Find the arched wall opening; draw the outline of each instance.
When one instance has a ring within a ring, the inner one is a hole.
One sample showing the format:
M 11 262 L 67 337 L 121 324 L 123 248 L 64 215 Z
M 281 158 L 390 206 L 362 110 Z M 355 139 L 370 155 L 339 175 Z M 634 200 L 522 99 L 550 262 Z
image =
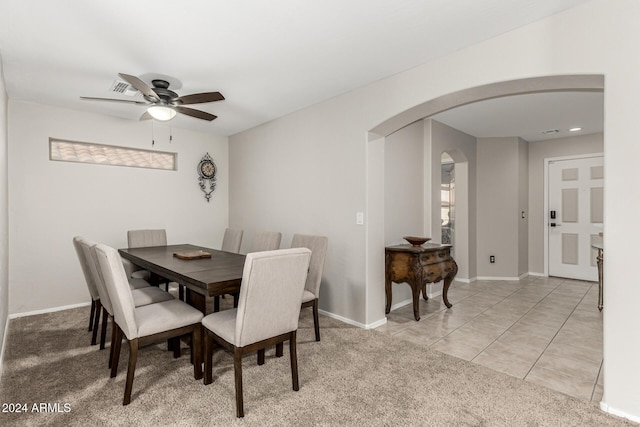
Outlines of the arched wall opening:
M 386 323 L 384 292 L 384 255 L 385 235 L 384 231 L 385 217 L 385 193 L 378 190 L 384 186 L 385 162 L 384 150 L 386 137 L 399 130 L 417 121 L 425 119 L 425 139 L 424 162 L 425 189 L 432 188 L 437 181 L 439 188 L 440 156 L 444 150 L 438 150 L 429 143 L 432 139 L 427 137 L 427 132 L 432 133 L 434 127 L 440 124 L 428 118 L 438 113 L 464 105 L 494 98 L 531 93 L 559 91 L 604 91 L 604 75 L 562 75 L 529 78 L 499 82 L 466 89 L 430 100 L 397 114 L 371 129 L 367 135 L 367 201 L 366 206 L 368 217 L 366 229 L 366 325 L 371 328 Z M 467 198 L 469 206 L 468 219 L 469 229 L 466 233 L 468 237 L 468 258 L 465 268 L 458 252 L 457 259 L 460 268 L 459 277 L 463 277 L 466 268 L 466 277 L 473 281 L 475 270 L 475 232 L 474 217 L 475 193 L 470 186 Z M 425 231 L 439 230 L 439 217 L 433 219 L 433 190 L 432 197 L 425 197 Z M 460 164 L 467 165 L 467 181 L 472 182 L 475 175 L 474 163 L 476 158 L 467 159 Z M 434 163 L 437 165 L 437 179 L 433 178 Z M 437 199 L 439 204 L 439 193 Z

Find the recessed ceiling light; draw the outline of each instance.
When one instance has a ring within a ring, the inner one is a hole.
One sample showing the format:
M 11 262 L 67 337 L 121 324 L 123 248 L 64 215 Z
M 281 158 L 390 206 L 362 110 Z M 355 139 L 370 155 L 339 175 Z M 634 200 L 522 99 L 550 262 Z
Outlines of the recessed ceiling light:
M 582 128 L 580 127 L 573 127 L 575 128 L 570 128 L 569 130 L 570 132 L 574 132 L 582 130 Z

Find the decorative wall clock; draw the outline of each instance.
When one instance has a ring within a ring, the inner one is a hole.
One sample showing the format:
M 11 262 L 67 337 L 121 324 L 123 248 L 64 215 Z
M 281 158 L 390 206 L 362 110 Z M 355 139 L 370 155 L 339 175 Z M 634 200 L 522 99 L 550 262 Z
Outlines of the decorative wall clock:
M 201 189 L 205 194 L 205 197 L 208 203 L 215 188 L 216 174 L 217 170 L 216 166 L 212 159 L 208 153 L 207 152 L 203 158 L 200 161 L 197 167 L 197 171 L 199 176 L 199 185 Z

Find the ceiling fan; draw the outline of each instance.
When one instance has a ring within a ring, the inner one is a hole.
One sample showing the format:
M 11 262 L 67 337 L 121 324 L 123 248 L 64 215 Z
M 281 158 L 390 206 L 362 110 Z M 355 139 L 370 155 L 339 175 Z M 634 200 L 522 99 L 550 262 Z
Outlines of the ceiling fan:
M 219 92 L 207 92 L 181 96 L 169 89 L 169 84 L 166 80 L 158 79 L 151 80 L 153 87 L 149 87 L 147 84 L 137 77 L 119 72 L 120 77 L 141 93 L 147 102 L 119 99 L 88 97 L 80 97 L 81 99 L 88 100 L 104 101 L 125 103 L 148 106 L 147 111 L 141 116 L 140 120 L 142 120 L 154 118 L 158 120 L 165 121 L 171 120 L 178 113 L 183 114 L 200 119 L 210 121 L 214 120 L 217 116 L 207 112 L 183 106 L 187 105 L 220 101 L 225 99 L 223 95 Z

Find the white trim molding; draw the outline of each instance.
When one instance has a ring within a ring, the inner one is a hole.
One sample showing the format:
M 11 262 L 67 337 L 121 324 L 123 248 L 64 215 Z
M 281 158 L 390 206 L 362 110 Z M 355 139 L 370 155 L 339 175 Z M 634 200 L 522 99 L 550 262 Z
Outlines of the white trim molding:
M 630 420 L 637 423 L 640 423 L 640 417 L 634 416 L 631 415 L 625 412 L 611 407 L 607 404 L 606 403 L 601 401 L 600 404 L 600 409 L 607 413 L 620 417 Z
M 336 319 L 348 324 L 364 329 L 373 329 L 383 325 L 387 323 L 386 317 L 375 322 L 368 324 L 364 324 L 341 316 L 333 313 L 322 310 L 319 310 L 319 314 L 320 313 L 328 317 Z
M 4 354 L 7 343 L 8 337 L 10 318 L 9 316 L 6 320 L 5 324 L 4 337 L 3 335 L 2 347 L 0 350 L 0 378 L 2 377 L 4 364 Z
M 89 306 L 92 304 L 89 302 L 80 303 L 66 306 L 63 306 L 46 309 L 38 310 L 27 312 L 10 314 L 8 319 L 13 319 L 17 318 L 30 316 L 35 315 L 50 313 L 76 308 Z

